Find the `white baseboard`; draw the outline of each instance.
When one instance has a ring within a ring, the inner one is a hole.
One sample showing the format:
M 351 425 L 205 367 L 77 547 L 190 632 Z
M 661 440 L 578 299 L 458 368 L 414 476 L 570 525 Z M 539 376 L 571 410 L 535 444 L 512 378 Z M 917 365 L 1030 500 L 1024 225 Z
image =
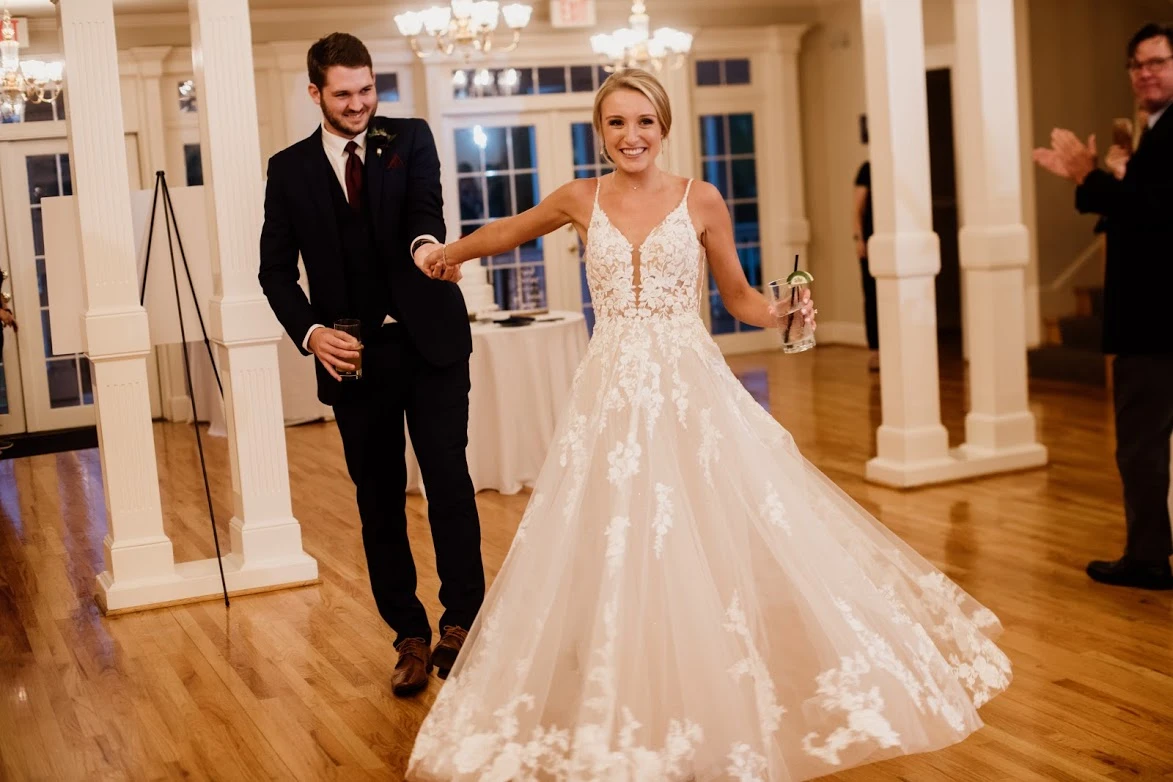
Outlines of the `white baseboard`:
M 846 322 L 833 322 L 819 322 L 816 337 L 818 344 L 834 344 L 867 347 L 867 334 L 864 323 Z

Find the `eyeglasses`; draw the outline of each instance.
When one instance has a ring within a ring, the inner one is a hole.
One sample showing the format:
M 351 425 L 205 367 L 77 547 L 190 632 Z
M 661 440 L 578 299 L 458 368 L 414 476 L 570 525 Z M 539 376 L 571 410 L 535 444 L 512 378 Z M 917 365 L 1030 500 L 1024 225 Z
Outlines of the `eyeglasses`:
M 1144 61 L 1131 60 L 1126 64 L 1127 69 L 1130 73 L 1135 74 L 1145 71 L 1153 73 L 1158 72 L 1171 62 L 1173 62 L 1173 56 L 1152 58 Z

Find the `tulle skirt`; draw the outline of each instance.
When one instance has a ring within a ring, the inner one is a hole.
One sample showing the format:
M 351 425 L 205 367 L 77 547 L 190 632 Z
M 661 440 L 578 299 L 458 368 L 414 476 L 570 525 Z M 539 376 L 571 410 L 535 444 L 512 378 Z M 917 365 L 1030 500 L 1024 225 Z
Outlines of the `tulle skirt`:
M 876 521 L 801 456 L 789 435 L 738 383 L 698 317 L 600 320 L 574 384 L 569 405 L 508 555 L 460 656 L 418 735 L 409 766 L 408 779 L 505 781 L 802 780 L 890 757 L 940 748 L 961 740 L 982 725 L 976 709 L 1010 683 L 1010 662 L 991 640 L 1000 629 L 997 618 Z

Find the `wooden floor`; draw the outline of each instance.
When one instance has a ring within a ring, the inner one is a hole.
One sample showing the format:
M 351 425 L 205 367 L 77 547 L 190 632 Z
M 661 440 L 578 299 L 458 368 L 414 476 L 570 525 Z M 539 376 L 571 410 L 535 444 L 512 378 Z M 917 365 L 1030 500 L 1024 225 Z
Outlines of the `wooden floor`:
M 321 585 L 235 599 L 230 610 L 214 602 L 104 619 L 92 599 L 106 529 L 98 454 L 86 451 L 0 462 L 0 780 L 213 779 L 400 780 L 415 732 L 441 682 L 415 700 L 396 700 L 388 691 L 394 650 L 369 593 L 354 501 L 334 425 L 317 424 L 288 430 L 293 500 L 307 549 L 320 562 Z M 731 360 L 748 387 L 790 429 L 807 456 L 882 521 L 998 614 L 1007 629 L 1000 643 L 1014 661 L 1014 684 L 981 712 L 988 725 L 965 742 L 944 751 L 856 769 L 832 779 L 932 781 L 1173 780 L 1173 594 L 1105 588 L 1088 581 L 1081 571 L 1088 558 L 1116 556 L 1122 547 L 1120 491 L 1112 457 L 1111 409 L 1101 390 L 1040 385 L 1031 390 L 1041 436 L 1052 452 L 1049 469 L 902 493 L 864 483 L 863 472 L 879 419 L 879 379 L 865 370 L 866 353 L 848 348 L 823 347 L 802 356 L 751 356 Z M 209 557 L 212 549 L 191 428 L 163 423 L 155 427 L 167 524 L 179 560 Z M 495 575 L 518 524 L 527 496 L 479 495 L 488 575 Z M 434 562 L 421 500 L 410 499 L 410 521 L 428 609 L 436 612 Z M 954 445 L 961 439 L 964 402 L 961 365 L 943 364 L 942 409 Z M 221 540 L 225 540 L 231 490 L 225 441 L 208 445 Z

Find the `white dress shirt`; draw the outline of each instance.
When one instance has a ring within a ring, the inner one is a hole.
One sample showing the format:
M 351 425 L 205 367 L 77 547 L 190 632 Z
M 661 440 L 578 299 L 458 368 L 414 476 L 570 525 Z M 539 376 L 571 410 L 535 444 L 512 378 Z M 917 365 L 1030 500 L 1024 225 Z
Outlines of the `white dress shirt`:
M 1150 114 L 1147 120 L 1147 125 L 1149 129 L 1152 129 L 1162 116 L 1169 108 L 1169 106 L 1173 104 L 1167 104 L 1159 110 Z
M 367 134 L 366 130 L 358 134 L 352 139 L 348 139 L 331 132 L 323 123 L 322 128 L 322 140 L 325 153 L 344 193 L 346 193 L 346 179 L 345 172 L 348 155 L 345 149 L 349 141 L 353 140 L 357 146 L 355 153 L 361 162 L 365 164 L 365 142 Z M 418 237 L 412 242 L 411 247 L 413 251 L 421 242 L 440 243 L 435 237 L 426 234 Z M 309 352 L 309 338 L 316 329 L 323 328 L 323 324 L 314 324 L 307 331 L 302 343 L 302 348 Z M 387 315 L 384 320 L 384 324 L 396 322 L 391 316 Z

